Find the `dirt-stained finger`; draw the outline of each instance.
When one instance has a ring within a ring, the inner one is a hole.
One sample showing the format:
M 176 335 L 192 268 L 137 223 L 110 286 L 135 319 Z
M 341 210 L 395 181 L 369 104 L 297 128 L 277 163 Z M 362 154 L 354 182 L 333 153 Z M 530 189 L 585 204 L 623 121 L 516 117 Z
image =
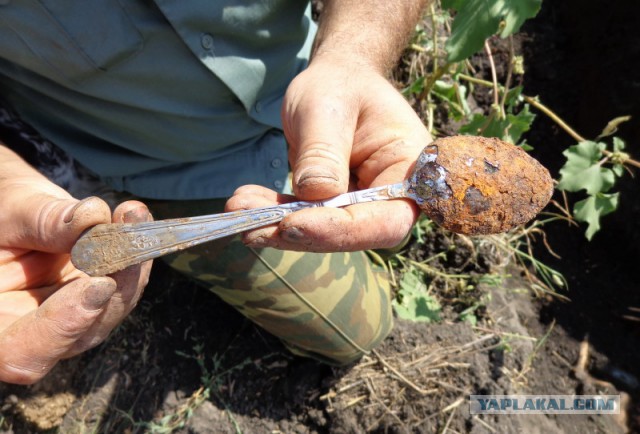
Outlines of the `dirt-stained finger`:
M 148 282 L 152 264 L 152 260 L 127 268 L 109 276 L 117 283 L 117 289 L 97 321 L 75 344 L 64 356 L 71 357 L 92 348 L 102 342 L 109 334 L 133 309 L 137 304 Z M 146 221 L 152 221 L 153 219 L 146 205 L 138 201 L 128 201 L 118 206 L 114 212 L 112 221 L 120 223 L 128 223 Z
M 116 290 L 115 282 L 108 277 L 94 278 L 85 277 L 73 281 L 61 288 L 53 294 L 37 309 L 22 317 L 0 333 L 0 381 L 21 384 L 29 384 L 39 380 L 76 344 L 93 325 Z

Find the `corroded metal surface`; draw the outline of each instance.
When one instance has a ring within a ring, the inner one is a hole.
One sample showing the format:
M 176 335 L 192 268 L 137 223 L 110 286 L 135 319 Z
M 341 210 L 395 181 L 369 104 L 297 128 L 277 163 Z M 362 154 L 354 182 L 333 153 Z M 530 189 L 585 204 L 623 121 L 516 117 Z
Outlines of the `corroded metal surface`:
M 497 139 L 471 136 L 455 136 L 436 140 L 424 150 L 409 181 L 414 198 L 424 212 L 443 227 L 454 232 L 472 235 L 487 234 L 504 232 L 530 220 L 546 206 L 553 192 L 553 181 L 547 169 L 520 148 Z
M 545 168 L 519 148 L 496 139 L 466 136 L 437 139 L 424 149 L 411 176 L 401 183 L 346 193 L 324 201 L 314 202 L 294 202 L 263 208 L 186 218 L 152 222 L 97 225 L 88 231 L 78 240 L 71 253 L 72 262 L 79 269 L 90 275 L 103 275 L 115 272 L 132 265 L 205 242 L 278 222 L 287 214 L 309 207 L 342 207 L 358 203 L 399 198 L 412 198 L 428 216 L 445 228 L 455 232 L 473 235 L 504 232 L 533 218 L 549 201 L 553 188 L 552 180 Z

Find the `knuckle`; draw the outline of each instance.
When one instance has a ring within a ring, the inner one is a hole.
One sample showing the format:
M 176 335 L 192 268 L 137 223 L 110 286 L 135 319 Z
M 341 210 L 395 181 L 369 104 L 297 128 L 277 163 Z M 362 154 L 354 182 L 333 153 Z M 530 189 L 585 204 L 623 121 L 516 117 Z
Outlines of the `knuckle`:
M 73 355 L 85 352 L 94 348 L 104 342 L 108 336 L 110 331 L 103 331 L 100 333 L 92 334 L 81 338 L 75 343 L 71 352 Z
M 30 385 L 35 383 L 42 379 L 49 370 L 45 365 L 38 368 L 34 366 L 20 365 L 10 362 L 4 362 L 0 361 L 0 381 L 1 381 L 13 384 L 26 385 Z
M 86 331 L 92 322 L 91 319 L 95 317 L 96 313 L 85 311 L 78 306 L 70 309 L 66 315 L 53 315 L 49 312 L 40 310 L 36 310 L 36 315 L 34 321 L 34 325 L 41 336 L 46 336 L 51 339 L 66 341 L 77 339 L 82 333 Z
M 65 339 L 74 339 L 80 336 L 83 331 L 87 328 L 82 326 L 81 322 L 75 319 L 66 318 L 64 319 L 48 319 L 48 327 L 51 332 L 53 336 Z
M 234 196 L 227 200 L 225 208 L 226 210 L 231 211 L 247 209 L 249 208 L 248 201 L 246 197 L 237 195 L 238 194 L 243 194 L 236 192 Z

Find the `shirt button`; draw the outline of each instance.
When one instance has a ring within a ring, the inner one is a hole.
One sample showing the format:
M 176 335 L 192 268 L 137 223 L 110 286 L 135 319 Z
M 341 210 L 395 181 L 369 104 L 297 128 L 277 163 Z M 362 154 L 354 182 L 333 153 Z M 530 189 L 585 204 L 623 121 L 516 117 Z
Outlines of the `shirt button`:
M 257 102 L 255 105 L 255 111 L 257 112 L 261 112 L 261 111 L 263 107 L 261 102 Z
M 284 183 L 280 180 L 275 180 L 273 184 L 277 189 L 281 189 L 284 185 Z
M 209 50 L 213 47 L 213 36 L 207 33 L 201 36 L 201 44 L 204 49 Z
M 281 167 L 282 163 L 282 160 L 278 158 L 276 158 L 271 161 L 271 165 L 273 168 L 277 168 Z

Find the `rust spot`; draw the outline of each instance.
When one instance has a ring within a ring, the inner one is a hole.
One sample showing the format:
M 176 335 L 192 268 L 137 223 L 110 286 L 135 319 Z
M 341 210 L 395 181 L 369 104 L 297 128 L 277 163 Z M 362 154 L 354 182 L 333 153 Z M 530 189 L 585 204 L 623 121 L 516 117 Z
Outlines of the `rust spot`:
M 454 136 L 436 140 L 425 149 L 409 182 L 415 188 L 416 200 L 423 211 L 442 226 L 454 232 L 472 235 L 504 232 L 530 220 L 547 205 L 553 192 L 552 178 L 543 166 L 520 148 L 497 139 L 472 136 Z

